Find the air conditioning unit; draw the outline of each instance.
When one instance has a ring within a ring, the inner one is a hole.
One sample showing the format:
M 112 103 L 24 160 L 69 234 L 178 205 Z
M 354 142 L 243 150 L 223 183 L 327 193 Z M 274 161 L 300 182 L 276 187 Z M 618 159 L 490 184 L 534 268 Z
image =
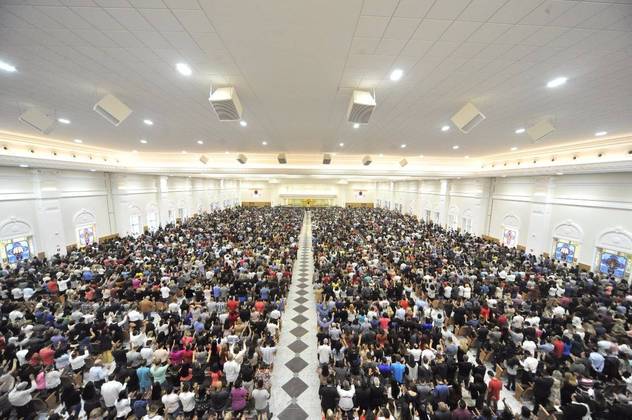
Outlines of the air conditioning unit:
M 354 89 L 348 111 L 348 121 L 354 123 L 367 124 L 376 106 L 375 98 L 372 92 L 356 90 Z
M 111 123 L 116 126 L 120 125 L 132 112 L 130 108 L 113 95 L 108 94 L 93 106 L 93 110 L 95 111 Z
M 324 154 L 323 157 L 323 164 L 327 165 L 331 164 L 332 158 L 330 154 Z
M 526 131 L 533 141 L 537 141 L 541 139 L 555 130 L 555 128 L 550 120 L 543 120 L 530 127 L 528 127 Z
M 280 164 L 285 164 L 287 163 L 287 159 L 285 154 L 283 153 L 279 153 L 277 157 L 279 165 Z
M 239 154 L 237 158 L 237 161 L 241 164 L 245 164 L 247 161 L 247 157 L 243 154 Z
M 404 157 L 399 163 L 401 167 L 405 167 L 408 163 L 408 162 Z
M 54 118 L 50 115 L 34 108 L 31 108 L 24 112 L 19 118 L 20 121 L 26 124 L 44 134 L 49 134 L 54 126 L 55 122 Z
M 372 162 L 372 158 L 368 155 L 364 157 L 363 156 L 362 162 L 364 166 L 367 166 L 371 164 Z
M 201 163 L 206 165 L 208 162 L 208 157 L 204 156 L 206 155 L 201 155 L 199 160 L 200 160 Z
M 471 102 L 469 102 L 455 114 L 451 118 L 451 120 L 454 124 L 460 131 L 464 133 L 468 133 L 481 122 L 486 118 Z
M 233 121 L 240 120 L 243 110 L 242 106 L 237 95 L 237 93 L 234 87 L 224 87 L 213 90 L 213 86 L 211 84 L 209 97 L 209 101 L 220 121 Z

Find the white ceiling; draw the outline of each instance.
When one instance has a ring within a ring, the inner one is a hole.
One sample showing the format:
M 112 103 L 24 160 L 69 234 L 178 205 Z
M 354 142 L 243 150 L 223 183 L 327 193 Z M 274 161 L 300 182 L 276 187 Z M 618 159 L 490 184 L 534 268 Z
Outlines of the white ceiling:
M 338 151 L 357 154 L 372 153 L 445 156 L 479 156 L 507 152 L 510 147 L 529 148 L 532 144 L 525 135 L 517 136 L 512 131 L 546 117 L 554 119 L 557 130 L 538 146 L 551 145 L 592 138 L 594 131 L 605 130 L 614 135 L 632 134 L 632 0 L 602 1 L 493 0 L 0 0 L 0 59 L 17 66 L 17 73 L 0 73 L 0 129 L 35 134 L 17 120 L 21 112 L 32 106 L 43 107 L 71 120 L 71 125 L 59 125 L 49 136 L 60 140 L 84 139 L 84 144 L 117 149 L 159 152 L 260 152 L 283 151 L 299 153 Z M 219 122 L 206 101 L 210 83 L 236 85 L 249 127 Z M 345 120 L 351 90 L 357 88 L 375 88 L 378 106 L 369 124 L 356 130 Z M 468 135 L 438 130 L 461 106 L 471 100 L 488 118 Z M 91 110 L 104 93 L 114 93 L 135 111 L 118 127 L 114 127 Z M 562 74 L 570 81 L 554 91 L 545 87 L 547 81 Z M 193 76 L 184 78 L 173 68 L 180 60 L 191 64 Z M 404 78 L 395 84 L 387 77 L 394 67 L 405 70 Z M 152 118 L 154 127 L 144 126 L 142 119 Z M 142 137 L 150 141 L 146 146 L 138 142 Z

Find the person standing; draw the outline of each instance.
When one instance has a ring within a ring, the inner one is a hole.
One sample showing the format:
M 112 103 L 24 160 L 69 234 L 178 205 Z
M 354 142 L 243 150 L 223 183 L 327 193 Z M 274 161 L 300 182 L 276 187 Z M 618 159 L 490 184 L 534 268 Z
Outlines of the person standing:
M 257 420 L 266 420 L 270 417 L 269 409 L 269 405 L 270 393 L 264 388 L 264 384 L 262 380 L 258 380 L 256 389 L 252 390 L 252 397 L 254 400 L 255 409 L 257 413 Z

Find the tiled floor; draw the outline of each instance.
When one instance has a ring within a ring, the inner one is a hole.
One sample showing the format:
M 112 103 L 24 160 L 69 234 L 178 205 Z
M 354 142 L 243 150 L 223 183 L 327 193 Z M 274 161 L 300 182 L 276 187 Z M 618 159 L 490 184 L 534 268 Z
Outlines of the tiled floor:
M 313 277 L 313 263 L 311 221 L 310 213 L 306 211 L 300 236 L 297 258 L 294 268 L 286 309 L 282 319 L 282 329 L 272 377 L 271 408 L 274 419 L 285 420 L 295 420 L 316 419 L 320 417 L 320 403 L 318 395 L 319 381 L 317 373 L 316 342 L 316 315 L 312 281 Z

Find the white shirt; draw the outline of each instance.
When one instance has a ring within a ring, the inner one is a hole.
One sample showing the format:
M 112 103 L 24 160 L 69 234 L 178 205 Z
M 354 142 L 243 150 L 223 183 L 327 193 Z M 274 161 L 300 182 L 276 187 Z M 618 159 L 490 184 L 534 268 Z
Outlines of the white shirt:
M 109 408 L 114 407 L 118 399 L 119 393 L 127 386 L 115 380 L 104 382 L 104 384 L 101 387 L 101 395 L 104 401 L 105 405 Z
M 231 383 L 237 380 L 240 370 L 240 366 L 236 361 L 232 360 L 224 363 L 224 368 L 223 368 L 226 379 L 227 382 Z
M 164 299 L 168 299 L 170 294 L 170 288 L 166 286 L 164 286 L 160 288 L 161 296 Z
M 269 365 L 273 364 L 276 350 L 276 347 L 262 347 L 261 349 L 262 359 L 265 364 Z
M 130 322 L 137 322 L 143 320 L 143 314 L 136 310 L 132 310 L 128 312 L 128 318 Z
M 181 392 L 179 395 L 179 399 L 182 405 L 182 408 L 184 412 L 192 412 L 195 408 L 195 394 L 192 392 Z
M 118 400 L 115 404 L 117 414 L 117 418 L 123 418 L 128 416 L 131 411 L 130 403 L 130 399 L 128 398 L 123 398 L 125 399 Z
M 538 361 L 539 360 L 532 356 L 528 356 L 525 360 L 521 362 L 521 364 L 525 370 L 530 371 L 528 372 L 534 373 L 537 371 Z
M 331 347 L 328 345 L 324 344 L 318 347 L 318 359 L 321 364 L 329 363 L 331 352 Z
M 179 406 L 179 397 L 176 393 L 171 393 L 166 395 L 162 396 L 162 403 L 164 404 L 166 413 L 173 413 L 178 410 Z
M 70 363 L 71 367 L 73 370 L 77 370 L 81 368 L 85 365 L 85 359 L 89 356 L 89 352 L 86 350 L 84 354 L 73 358 L 72 354 L 69 358 Z

